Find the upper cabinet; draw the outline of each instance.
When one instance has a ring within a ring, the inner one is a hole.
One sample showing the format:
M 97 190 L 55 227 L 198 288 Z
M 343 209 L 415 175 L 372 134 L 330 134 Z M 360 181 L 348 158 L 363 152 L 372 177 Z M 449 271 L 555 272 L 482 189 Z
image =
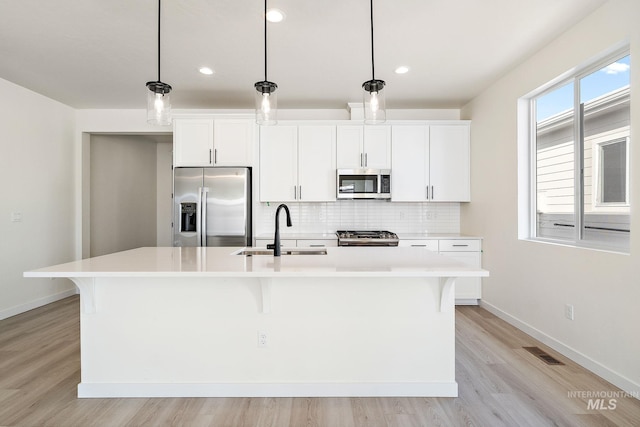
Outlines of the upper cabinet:
M 254 119 L 215 119 L 214 124 L 213 155 L 213 166 L 251 166 L 253 162 L 253 150 L 256 126 Z
M 342 126 L 337 126 L 337 168 L 342 169 L 356 169 L 360 168 L 391 169 L 391 126 L 372 126 L 344 125 Z
M 174 162 L 174 166 L 213 166 L 213 146 L 214 124 L 213 119 L 209 118 L 197 118 L 181 119 L 175 118 L 173 122 Z
M 466 202 L 470 201 L 470 125 L 432 125 L 429 129 L 430 138 L 429 143 L 430 152 L 429 157 L 429 174 L 431 190 L 430 197 L 432 201 L 455 201 Z
M 279 125 L 260 127 L 260 200 L 265 202 L 269 201 L 288 202 L 313 202 L 336 201 L 336 127 L 331 125 L 314 125 L 286 126 Z
M 255 136 L 255 122 L 250 119 L 215 119 L 211 117 L 201 118 L 174 118 L 174 167 L 185 166 L 204 167 L 211 166 L 252 166 L 253 148 Z
M 298 147 L 297 138 L 297 126 L 260 126 L 260 166 L 259 171 L 260 201 L 268 202 L 269 201 L 288 202 L 297 200 L 298 185 L 297 170 Z
M 394 125 L 392 131 L 392 201 L 428 201 L 459 202 L 470 201 L 470 128 L 468 122 L 462 122 L 458 124 L 409 125 Z

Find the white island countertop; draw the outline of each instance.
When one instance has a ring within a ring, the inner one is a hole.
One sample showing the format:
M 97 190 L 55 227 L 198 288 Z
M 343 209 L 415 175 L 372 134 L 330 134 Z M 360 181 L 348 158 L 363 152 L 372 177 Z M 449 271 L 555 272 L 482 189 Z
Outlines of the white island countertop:
M 233 254 L 243 248 L 221 247 L 145 247 L 24 272 L 24 277 L 225 277 L 431 277 L 487 277 L 489 272 L 480 268 L 471 267 L 453 259 L 436 254 L 424 248 L 410 247 L 326 247 L 327 255 L 283 255 L 278 258 L 268 255 L 247 256 Z
M 25 277 L 62 277 L 71 279 L 80 289 L 81 381 L 78 385 L 78 398 L 134 397 L 259 397 L 420 396 L 457 397 L 459 388 L 455 380 L 455 321 L 454 298 L 456 277 L 489 276 L 485 269 L 471 267 L 422 247 L 328 247 L 325 255 L 236 255 L 242 248 L 220 247 L 145 247 L 26 272 Z

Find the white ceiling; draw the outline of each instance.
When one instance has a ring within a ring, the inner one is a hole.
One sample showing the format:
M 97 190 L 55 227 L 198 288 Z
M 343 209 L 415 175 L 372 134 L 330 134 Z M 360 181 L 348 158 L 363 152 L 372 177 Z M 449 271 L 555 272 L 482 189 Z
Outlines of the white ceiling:
M 374 0 L 376 77 L 387 82 L 387 108 L 459 108 L 491 83 L 608 0 Z M 76 108 L 146 108 L 146 82 L 157 80 L 157 0 L 0 0 L 0 77 Z M 164 0 L 162 4 L 162 81 L 172 85 L 172 108 L 253 108 L 254 82 L 263 80 L 263 0 Z M 269 6 L 284 10 L 287 18 L 280 24 L 269 24 L 269 80 L 278 83 L 279 108 L 345 108 L 347 102 L 361 100 L 361 83 L 371 78 L 369 4 L 368 0 L 269 0 Z M 205 65 L 216 70 L 213 76 L 200 75 L 198 68 Z M 400 65 L 410 66 L 409 74 L 397 75 L 393 70 Z

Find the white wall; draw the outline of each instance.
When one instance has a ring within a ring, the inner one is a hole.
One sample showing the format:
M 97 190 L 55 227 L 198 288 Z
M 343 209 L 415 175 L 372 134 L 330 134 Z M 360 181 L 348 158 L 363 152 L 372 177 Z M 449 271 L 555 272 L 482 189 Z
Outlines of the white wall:
M 72 260 L 74 252 L 74 182 L 76 178 L 74 166 L 74 132 L 75 118 L 73 109 L 6 81 L 0 78 L 0 126 L 2 130 L 0 165 L 0 181 L 2 185 L 0 204 L 0 319 L 5 318 L 74 293 L 75 289 L 71 282 L 61 279 L 26 279 L 22 277 L 24 271 Z M 12 222 L 13 213 L 21 217 L 21 222 Z
M 155 140 L 150 137 L 122 135 L 92 135 L 91 140 L 91 178 L 90 231 L 91 235 L 90 246 L 90 253 L 92 257 L 145 246 L 156 246 L 157 238 L 156 218 L 157 214 L 157 162 L 156 157 L 157 149 Z
M 462 110 L 462 119 L 472 119 L 472 203 L 461 206 L 461 232 L 486 236 L 483 245 L 483 266 L 491 271 L 491 277 L 483 281 L 483 302 L 486 307 L 537 337 L 625 390 L 640 393 L 640 341 L 638 337 L 640 290 L 640 208 L 640 184 L 631 187 L 632 212 L 631 217 L 631 256 L 518 240 L 518 172 L 516 112 L 517 100 L 548 81 L 608 49 L 626 38 L 630 39 L 632 60 L 631 93 L 640 95 L 640 67 L 636 66 L 640 57 L 640 28 L 636 19 L 640 16 L 640 3 L 636 0 L 611 0 L 576 26 L 499 80 Z M 632 135 L 640 135 L 640 97 L 632 95 Z M 631 183 L 638 184 L 640 172 L 640 150 L 631 148 Z M 564 317 L 564 304 L 574 304 L 575 320 L 571 321 Z

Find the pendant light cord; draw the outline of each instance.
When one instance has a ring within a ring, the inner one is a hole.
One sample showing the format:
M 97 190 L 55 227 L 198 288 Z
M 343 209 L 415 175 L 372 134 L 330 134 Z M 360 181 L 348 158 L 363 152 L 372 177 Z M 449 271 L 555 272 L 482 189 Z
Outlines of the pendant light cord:
M 265 51 L 264 60 L 264 72 L 265 76 L 264 80 L 267 81 L 267 0 L 265 0 L 264 3 L 264 53 Z
M 371 33 L 371 49 L 372 71 L 372 80 L 375 80 L 375 74 L 374 55 L 374 31 L 373 26 L 374 28 L 373 15 L 373 0 L 370 0 L 370 11 Z
M 161 14 L 161 0 L 158 0 L 158 82 L 162 81 L 161 80 L 160 75 L 160 68 L 161 70 L 160 63 L 160 36 Z

